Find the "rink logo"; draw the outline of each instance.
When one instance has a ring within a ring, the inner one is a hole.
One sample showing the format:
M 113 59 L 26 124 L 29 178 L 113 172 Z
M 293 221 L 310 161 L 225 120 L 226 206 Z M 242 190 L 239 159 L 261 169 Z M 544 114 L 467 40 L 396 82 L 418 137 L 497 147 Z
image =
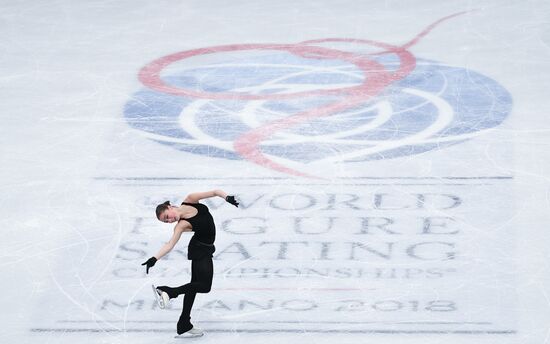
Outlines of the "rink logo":
M 403 46 L 356 39 L 327 39 L 290 44 L 248 44 L 219 46 L 185 51 L 163 57 L 147 65 L 140 71 L 139 79 L 147 87 L 135 93 L 125 107 L 125 116 L 130 125 L 151 139 L 183 151 L 213 157 L 238 160 L 242 159 L 290 175 L 313 177 L 328 164 L 397 158 L 439 149 L 465 141 L 497 126 L 509 115 L 512 103 L 511 95 L 494 80 L 472 70 L 416 58 L 408 49 L 418 41 L 425 32 Z

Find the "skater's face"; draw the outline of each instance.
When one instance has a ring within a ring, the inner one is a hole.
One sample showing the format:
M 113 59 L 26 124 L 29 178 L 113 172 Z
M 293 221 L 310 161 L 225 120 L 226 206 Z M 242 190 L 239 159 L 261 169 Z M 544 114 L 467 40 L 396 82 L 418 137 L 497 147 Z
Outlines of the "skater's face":
M 159 220 L 166 223 L 171 223 L 175 222 L 179 220 L 179 216 L 175 207 L 170 207 L 162 213 L 161 214 Z

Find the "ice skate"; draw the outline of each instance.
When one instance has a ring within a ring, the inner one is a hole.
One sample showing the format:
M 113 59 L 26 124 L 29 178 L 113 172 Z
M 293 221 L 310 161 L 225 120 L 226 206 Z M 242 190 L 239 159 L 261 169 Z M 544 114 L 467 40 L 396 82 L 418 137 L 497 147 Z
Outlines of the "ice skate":
M 169 295 L 165 292 L 158 289 L 153 285 L 152 286 L 156 301 L 159 306 L 159 308 L 164 309 L 168 306 L 170 298 Z
M 204 332 L 200 329 L 194 327 L 189 330 L 185 332 L 174 337 L 175 338 L 191 338 L 200 337 L 204 335 Z

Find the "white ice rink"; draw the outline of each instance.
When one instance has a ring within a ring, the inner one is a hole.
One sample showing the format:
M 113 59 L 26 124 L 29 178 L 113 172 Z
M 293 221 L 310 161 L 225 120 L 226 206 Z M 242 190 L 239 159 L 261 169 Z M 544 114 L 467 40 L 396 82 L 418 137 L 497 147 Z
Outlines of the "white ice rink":
M 1 215 L 1 343 L 170 343 L 186 341 L 173 338 L 183 297 L 176 299 L 169 310 L 157 309 L 150 288 L 151 283 L 177 285 L 188 282 L 190 262 L 186 258 L 188 235 L 146 275 L 141 264 L 171 238 L 172 226 L 155 220 L 155 206 L 167 199 L 179 204 L 190 192 L 222 189 L 242 201 L 238 209 L 218 199 L 206 199 L 217 225 L 214 281 L 211 293 L 197 295 L 191 321 L 206 332 L 204 337 L 187 341 L 206 343 L 446 343 L 550 343 L 550 153 L 550 3 L 546 1 L 364 1 L 352 0 L 288 1 L 134 1 L 5 0 L 0 3 Z

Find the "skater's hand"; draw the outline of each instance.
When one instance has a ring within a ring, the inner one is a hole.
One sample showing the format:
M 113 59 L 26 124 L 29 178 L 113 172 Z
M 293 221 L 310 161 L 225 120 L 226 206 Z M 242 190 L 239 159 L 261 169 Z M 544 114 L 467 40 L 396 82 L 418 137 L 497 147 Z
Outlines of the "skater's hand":
M 146 265 L 146 272 L 148 275 L 148 272 L 149 268 L 153 267 L 157 261 L 157 258 L 153 256 L 154 257 L 149 258 L 147 261 L 140 265 Z
M 239 203 L 235 200 L 235 196 L 228 196 L 225 198 L 227 202 L 238 207 Z

